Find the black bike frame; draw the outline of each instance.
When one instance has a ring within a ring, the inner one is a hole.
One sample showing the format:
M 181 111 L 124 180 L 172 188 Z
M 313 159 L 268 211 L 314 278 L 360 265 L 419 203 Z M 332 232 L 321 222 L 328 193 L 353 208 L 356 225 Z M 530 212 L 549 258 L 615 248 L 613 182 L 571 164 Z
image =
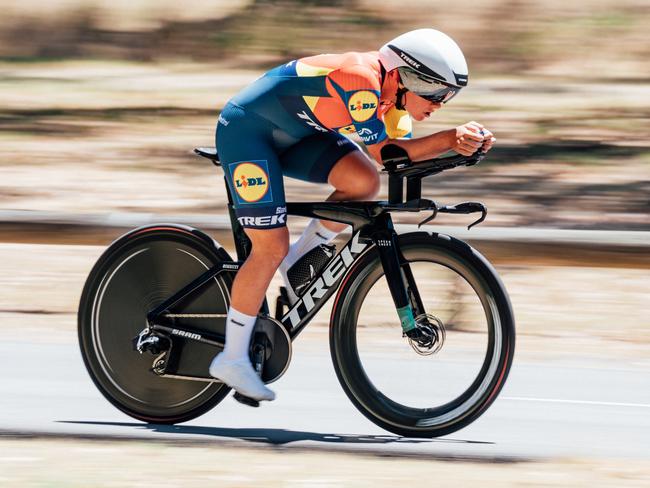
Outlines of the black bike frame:
M 287 214 L 322 219 L 348 224 L 352 227 L 352 237 L 328 264 L 311 282 L 299 299 L 287 312 L 281 320 L 292 340 L 298 335 L 338 288 L 343 277 L 357 259 L 374 245 L 378 250 L 392 297 L 397 310 L 412 305 L 415 316 L 424 312 L 415 281 L 409 267 L 400 252 L 389 210 L 403 210 L 414 211 L 413 207 L 406 204 L 389 204 L 385 202 L 303 202 L 299 203 L 287 203 Z M 214 345 L 223 345 L 224 338 L 218 334 L 175 326 L 175 318 L 183 315 L 167 313 L 174 305 L 190 295 L 197 292 L 219 274 L 225 272 L 236 272 L 247 258 L 251 248 L 250 242 L 235 215 L 231 195 L 228 188 L 229 211 L 238 261 L 219 263 L 196 278 L 147 314 L 150 329 Z M 263 311 L 269 312 L 265 300 Z M 431 209 L 424 206 L 418 210 Z M 411 295 L 413 303 L 408 302 Z
M 373 246 L 377 248 L 393 301 L 403 327 L 407 328 L 414 327 L 414 317 L 426 313 L 410 267 L 400 251 L 390 212 L 395 211 L 409 212 L 432 211 L 432 215 L 421 223 L 425 223 L 436 217 L 438 212 L 461 214 L 481 212 L 481 217 L 468 228 L 484 221 L 487 211 L 483 204 L 476 202 L 466 202 L 449 206 L 439 206 L 433 201 L 421 198 L 421 178 L 460 166 L 477 164 L 485 155 L 479 151 L 470 157 L 454 156 L 423 161 L 413 164 L 404 149 L 390 144 L 382 147 L 382 158 L 389 175 L 389 201 L 369 202 L 313 202 L 287 203 L 287 214 L 345 223 L 352 227 L 352 237 L 339 252 L 311 282 L 299 299 L 281 319 L 292 340 L 298 335 L 338 288 L 342 279 L 358 258 Z M 202 274 L 147 314 L 148 328 L 213 345 L 224 346 L 224 337 L 214 333 L 175 327 L 176 318 L 182 318 L 183 314 L 167 313 L 171 307 L 200 289 L 222 272 L 237 272 L 250 253 L 251 244 L 236 216 L 230 189 L 226 182 L 228 208 L 238 261 L 222 262 Z M 196 148 L 196 153 L 209 159 L 216 165 L 220 165 L 216 152 L 210 148 Z M 268 305 L 265 299 L 261 311 L 268 314 Z M 208 317 L 208 314 L 192 314 L 192 316 Z

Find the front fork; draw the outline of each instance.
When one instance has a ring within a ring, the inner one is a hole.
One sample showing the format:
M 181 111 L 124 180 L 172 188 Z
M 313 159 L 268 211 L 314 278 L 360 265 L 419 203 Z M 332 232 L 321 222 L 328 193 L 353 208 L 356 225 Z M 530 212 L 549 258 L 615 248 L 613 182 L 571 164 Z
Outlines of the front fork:
M 398 236 L 395 232 L 390 214 L 386 214 L 381 218 L 385 220 L 379 224 L 380 229 L 372 234 L 373 241 L 379 250 L 380 257 L 391 295 L 397 311 L 403 331 L 408 332 L 417 327 L 415 317 L 426 312 L 421 299 L 410 267 L 401 253 L 398 242 Z

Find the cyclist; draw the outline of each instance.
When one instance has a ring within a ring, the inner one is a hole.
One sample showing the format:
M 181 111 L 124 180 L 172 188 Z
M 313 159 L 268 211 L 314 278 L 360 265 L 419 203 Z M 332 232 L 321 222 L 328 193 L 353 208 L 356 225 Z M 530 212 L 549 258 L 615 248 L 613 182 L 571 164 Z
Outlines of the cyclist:
M 251 253 L 236 275 L 231 292 L 231 306 L 227 315 L 225 348 L 211 363 L 209 373 L 244 395 L 257 400 L 274 400 L 275 393 L 265 386 L 252 367 L 248 355 L 251 334 L 268 285 L 279 266 L 291 301 L 296 299 L 287 277 L 287 270 L 303 255 L 319 245 L 329 243 L 346 225 L 313 219 L 297 241 L 290 247 L 282 175 L 317 183 L 328 183 L 335 188 L 328 201 L 373 200 L 379 191 L 379 177 L 376 167 L 356 143 L 346 137 L 354 133 L 358 135 L 375 161 L 381 161 L 380 149 L 389 143 L 401 146 L 414 161 L 432 158 L 452 150 L 464 155 L 490 150 L 495 140 L 491 132 L 475 121 L 421 138 L 411 138 L 411 118 L 421 122 L 457 94 L 468 83 L 468 71 L 462 51 L 450 37 L 434 29 L 419 29 L 400 35 L 375 52 L 316 55 L 288 62 L 269 71 L 231 99 L 220 114 L 217 126 L 217 149 L 234 202 L 236 214 L 252 244 Z

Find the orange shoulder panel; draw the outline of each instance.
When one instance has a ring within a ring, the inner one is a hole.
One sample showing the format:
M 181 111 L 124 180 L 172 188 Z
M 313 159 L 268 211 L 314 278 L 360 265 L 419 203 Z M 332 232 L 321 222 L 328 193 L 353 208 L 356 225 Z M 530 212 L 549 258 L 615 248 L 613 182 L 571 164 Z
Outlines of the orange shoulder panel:
M 318 72 L 327 75 L 326 86 L 330 98 L 321 97 L 314 104 L 312 111 L 319 121 L 327 127 L 342 127 L 353 123 L 346 105 L 349 94 L 360 90 L 372 91 L 377 93 L 381 90 L 380 81 L 380 67 L 377 52 L 360 53 L 355 51 L 341 54 L 324 54 L 300 59 L 298 63 L 311 68 L 301 68 L 305 71 Z

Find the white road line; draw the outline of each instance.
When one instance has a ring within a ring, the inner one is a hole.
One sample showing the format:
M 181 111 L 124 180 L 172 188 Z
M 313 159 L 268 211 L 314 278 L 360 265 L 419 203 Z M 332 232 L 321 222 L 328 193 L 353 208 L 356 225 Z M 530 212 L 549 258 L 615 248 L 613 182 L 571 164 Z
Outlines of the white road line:
M 527 397 L 501 397 L 502 400 L 521 401 L 540 402 L 563 403 L 584 404 L 591 405 L 616 406 L 642 408 L 650 408 L 650 404 L 630 403 L 609 402 L 597 401 L 574 400 L 560 399 L 537 398 Z

